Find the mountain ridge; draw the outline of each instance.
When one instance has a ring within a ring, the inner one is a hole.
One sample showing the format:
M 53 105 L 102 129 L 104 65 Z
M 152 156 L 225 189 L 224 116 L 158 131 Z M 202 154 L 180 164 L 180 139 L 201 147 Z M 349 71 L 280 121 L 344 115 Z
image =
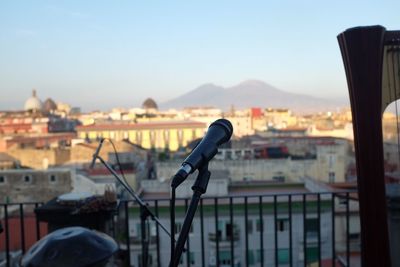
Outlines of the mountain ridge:
M 305 94 L 293 93 L 279 89 L 265 82 L 258 80 L 245 80 L 233 86 L 227 87 L 216 85 L 212 83 L 205 83 L 182 95 L 160 104 L 160 109 L 176 108 L 180 109 L 186 107 L 208 107 L 212 106 L 224 110 L 228 110 L 232 105 L 236 108 L 247 108 L 251 107 L 272 108 L 289 108 L 295 112 L 302 113 L 330 111 L 339 108 L 347 107 L 350 105 L 344 100 L 332 99 L 328 99 L 311 96 Z

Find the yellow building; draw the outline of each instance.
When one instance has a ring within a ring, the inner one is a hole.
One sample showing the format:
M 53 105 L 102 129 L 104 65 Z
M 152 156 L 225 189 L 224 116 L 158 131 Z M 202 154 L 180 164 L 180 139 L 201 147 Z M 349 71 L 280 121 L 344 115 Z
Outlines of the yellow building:
M 108 138 L 119 141 L 122 140 L 127 140 L 144 148 L 161 150 L 168 149 L 171 151 L 176 151 L 181 147 L 185 147 L 190 142 L 196 139 L 203 137 L 206 129 L 206 124 L 201 122 L 189 121 L 163 121 L 161 122 L 131 123 L 110 123 L 86 125 L 77 126 L 76 129 L 78 138 L 94 140 L 101 138 Z
M 297 117 L 292 114 L 291 110 L 287 109 L 273 108 L 268 108 L 264 110 L 264 118 L 265 118 L 268 125 L 279 129 L 289 127 L 297 126 Z

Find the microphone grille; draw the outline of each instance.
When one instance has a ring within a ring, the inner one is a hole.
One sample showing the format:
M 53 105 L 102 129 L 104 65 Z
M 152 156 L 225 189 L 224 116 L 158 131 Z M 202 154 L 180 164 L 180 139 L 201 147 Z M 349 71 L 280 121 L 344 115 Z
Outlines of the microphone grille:
M 210 125 L 210 127 L 214 125 L 219 125 L 223 127 L 226 131 L 227 133 L 227 137 L 228 137 L 226 141 L 228 141 L 231 137 L 233 133 L 233 127 L 230 121 L 226 119 L 219 119 L 215 121 Z

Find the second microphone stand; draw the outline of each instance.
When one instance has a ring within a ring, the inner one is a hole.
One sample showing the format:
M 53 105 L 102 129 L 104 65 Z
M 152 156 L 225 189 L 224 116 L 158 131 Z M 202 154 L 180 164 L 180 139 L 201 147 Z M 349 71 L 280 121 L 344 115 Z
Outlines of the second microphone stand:
M 146 203 L 141 200 L 139 196 L 137 196 L 133 190 L 124 182 L 110 165 L 101 157 L 97 155 L 96 158 L 100 160 L 100 161 L 108 170 L 119 182 L 135 200 L 139 204 L 140 208 L 141 230 L 142 254 L 142 266 L 147 266 L 148 258 L 148 249 L 149 241 L 146 237 L 146 222 L 149 217 L 159 225 L 165 232 L 170 238 L 172 238 L 170 233 L 168 231 L 162 224 L 159 220 L 151 211 L 146 204 Z M 130 251 L 127 252 L 130 253 Z

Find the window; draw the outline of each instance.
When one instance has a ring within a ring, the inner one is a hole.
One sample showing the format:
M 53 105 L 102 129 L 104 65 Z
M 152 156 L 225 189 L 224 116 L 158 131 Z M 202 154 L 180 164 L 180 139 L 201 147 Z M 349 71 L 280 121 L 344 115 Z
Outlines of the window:
M 310 219 L 306 219 L 306 234 L 307 238 L 316 238 L 318 234 L 319 228 L 319 222 L 317 218 L 312 218 Z
M 256 230 L 257 232 L 261 232 L 263 228 L 263 220 L 257 219 L 256 222 Z
M 150 141 L 152 145 L 153 146 L 154 146 L 156 138 L 156 132 L 154 131 L 150 131 L 149 136 L 150 134 Z
M 217 233 L 216 233 L 219 240 L 221 240 L 223 234 L 225 223 L 222 221 L 218 221 L 217 228 Z
M 180 147 L 183 146 L 183 130 L 179 129 L 181 130 L 178 130 L 177 134 L 178 138 L 178 142 Z
M 289 229 L 289 219 L 287 218 L 278 218 L 276 221 L 276 227 L 277 231 L 281 232 L 286 231 L 290 230 Z
M 190 252 L 189 256 L 190 264 L 193 265 L 195 264 L 195 253 L 194 252 Z
M 219 265 L 231 265 L 231 251 L 220 251 L 219 254 Z
M 236 150 L 235 153 L 235 159 L 241 158 L 242 152 L 241 150 Z
M 308 264 L 318 261 L 319 255 L 319 247 L 317 246 L 315 247 L 307 247 L 306 252 L 306 259 Z
M 135 237 L 140 237 L 141 235 L 141 223 L 136 223 L 135 227 L 129 228 L 133 230 L 132 235 L 130 236 Z
M 5 176 L 0 176 L 0 184 L 4 184 L 6 181 L 6 180 Z
M 259 249 L 257 249 L 256 254 L 256 262 L 259 263 L 262 261 L 263 251 Z
M 339 197 L 339 205 L 343 207 L 346 207 L 348 204 L 348 199 L 344 197 Z
M 23 181 L 26 183 L 31 183 L 32 181 L 32 176 L 30 175 L 26 175 L 23 177 Z
M 278 264 L 288 264 L 289 262 L 289 249 L 285 248 L 280 248 L 282 249 L 278 249 L 278 253 L 277 253 L 278 255 L 277 256 Z
M 176 234 L 180 233 L 180 232 L 182 229 L 182 223 L 175 223 L 175 232 Z
M 157 229 L 156 225 L 152 223 L 150 226 L 150 236 L 152 237 L 156 237 L 157 235 Z
M 285 180 L 285 176 L 281 175 L 275 175 L 271 178 L 275 181 L 280 182 L 284 182 Z
M 140 145 L 142 142 L 142 132 L 138 131 L 137 133 L 136 131 L 136 143 Z
M 335 181 L 335 172 L 329 172 L 328 176 L 329 174 L 329 183 L 334 183 Z
M 311 219 L 306 219 L 306 226 L 307 232 L 311 231 L 312 232 L 318 232 L 319 228 L 319 223 L 318 218 L 309 218 Z
M 253 232 L 253 225 L 252 220 L 248 220 L 247 223 L 247 229 L 246 229 L 248 234 L 252 234 Z
M 169 142 L 169 138 L 170 134 L 169 130 L 165 130 L 163 131 L 164 139 L 165 143 L 168 143 Z
M 329 156 L 328 154 L 328 158 L 329 168 L 333 168 L 333 166 L 334 166 L 336 162 L 336 158 L 335 155 L 330 154 Z
M 359 250 L 361 245 L 361 241 L 360 234 L 359 232 L 355 232 L 353 233 L 349 233 L 349 237 L 348 235 L 350 246 L 352 247 L 349 249 L 354 250 Z
M 247 251 L 248 259 L 248 263 L 249 265 L 253 265 L 255 264 L 255 260 L 254 253 L 252 250 L 248 250 L 250 251 Z
M 57 182 L 57 178 L 55 174 L 51 174 L 50 176 L 49 174 L 49 182 L 52 183 L 56 183 Z
M 360 233 L 349 233 L 349 236 L 350 242 L 355 240 L 359 240 L 360 238 Z
M 231 240 L 231 239 L 234 235 L 234 230 L 232 224 L 228 223 L 225 226 L 226 235 L 229 240 Z

